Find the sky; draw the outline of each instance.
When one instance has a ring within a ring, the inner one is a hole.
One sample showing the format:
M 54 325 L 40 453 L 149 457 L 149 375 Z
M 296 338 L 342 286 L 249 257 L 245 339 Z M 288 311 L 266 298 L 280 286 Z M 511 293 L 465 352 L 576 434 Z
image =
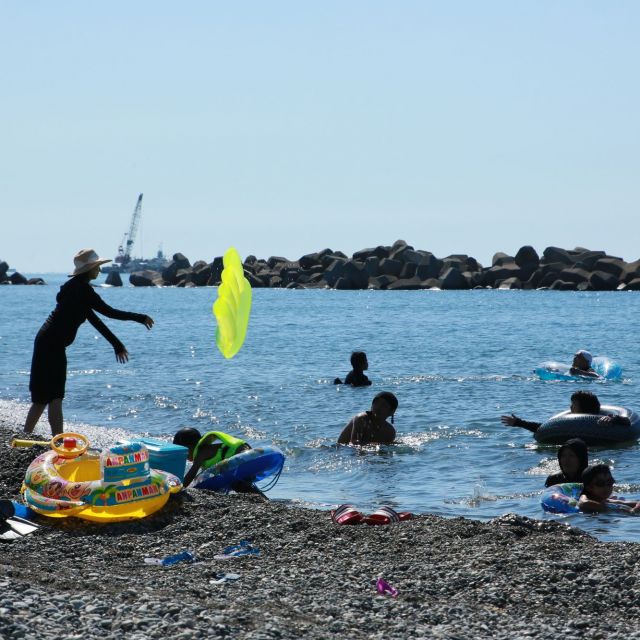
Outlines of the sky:
M 6 0 L 0 3 L 0 258 L 24 273 L 69 271 L 76 251 L 89 246 L 107 258 L 114 257 L 128 227 L 138 194 L 144 193 L 141 224 L 133 251 L 135 256 L 181 252 L 193 261 L 210 260 L 232 245 L 243 255 L 297 257 L 326 248 L 348 253 L 399 239 L 440 256 L 469 253 L 486 265 L 497 250 L 512 254 L 522 245 L 596 248 L 632 261 L 639 258 L 640 146 L 640 4 L 636 1 L 483 0 L 215 1 L 113 0 L 109 2 Z

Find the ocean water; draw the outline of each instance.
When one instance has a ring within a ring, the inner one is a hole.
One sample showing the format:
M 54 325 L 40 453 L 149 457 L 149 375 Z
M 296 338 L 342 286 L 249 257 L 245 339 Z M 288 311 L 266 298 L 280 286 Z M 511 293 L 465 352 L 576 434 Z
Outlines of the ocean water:
M 368 512 L 385 503 L 401 510 L 486 520 L 510 512 L 540 519 L 559 518 L 606 540 L 640 540 L 640 518 L 621 515 L 543 515 L 539 501 L 546 474 L 557 470 L 555 447 L 537 445 L 528 431 L 502 426 L 499 416 L 512 411 L 525 418 L 538 421 L 568 407 L 570 394 L 581 387 L 596 392 L 602 402 L 639 409 L 640 349 L 633 326 L 640 309 L 640 294 L 514 291 L 411 291 L 255 290 L 247 341 L 237 357 L 226 361 L 215 347 L 215 322 L 211 309 L 217 289 L 102 288 L 97 292 L 114 308 L 151 314 L 157 325 L 149 332 L 136 323 L 105 320 L 131 352 L 127 365 L 117 364 L 110 345 L 86 322 L 68 353 L 67 395 L 64 404 L 66 429 L 81 428 L 101 442 L 128 433 L 170 437 L 179 427 L 229 431 L 253 443 L 272 444 L 283 450 L 288 458 L 279 483 L 269 494 L 271 498 L 323 509 L 350 502 Z M 45 273 L 47 287 L 0 287 L 0 416 L 21 421 L 29 401 L 28 383 L 33 338 L 55 303 L 55 295 L 65 276 Z M 395 421 L 399 444 L 365 451 L 335 446 L 336 438 L 351 416 L 368 408 L 375 393 L 390 389 L 400 399 Z M 568 361 L 578 347 L 619 361 L 625 374 L 622 382 L 542 382 L 532 375 L 533 368 L 544 360 Z M 640 497 L 640 445 L 592 449 L 592 459 L 613 465 L 617 494 Z M 334 377 L 347 375 L 351 350 L 367 351 L 373 387 L 355 389 L 332 385 Z M 47 436 L 49 426 L 42 420 L 36 431 Z

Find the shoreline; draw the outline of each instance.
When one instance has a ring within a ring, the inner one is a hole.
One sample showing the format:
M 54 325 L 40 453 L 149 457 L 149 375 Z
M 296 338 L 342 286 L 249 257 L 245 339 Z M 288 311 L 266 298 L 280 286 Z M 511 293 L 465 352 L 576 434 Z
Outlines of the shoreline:
M 162 511 L 142 521 L 97 525 L 72 519 L 48 521 L 34 534 L 1 546 L 5 553 L 0 565 L 0 632 L 6 639 L 21 638 L 211 638 L 432 638 L 639 638 L 637 543 L 602 543 L 582 531 L 554 521 L 538 521 L 510 514 L 485 523 L 462 518 L 448 519 L 426 514 L 404 523 L 378 527 L 333 525 L 328 513 L 274 502 L 264 503 L 251 496 L 188 490 L 172 498 Z M 0 492 L 16 500 L 26 467 L 38 452 L 34 449 L 12 449 L 8 444 L 18 428 L 0 419 Z M 261 555 L 215 561 L 214 555 L 245 538 L 261 549 Z M 163 557 L 185 550 L 193 551 L 200 562 L 163 567 L 144 564 L 144 557 Z M 400 591 L 397 599 L 376 595 L 375 582 L 379 575 Z M 239 579 L 218 585 L 211 582 L 220 571 L 240 574 Z

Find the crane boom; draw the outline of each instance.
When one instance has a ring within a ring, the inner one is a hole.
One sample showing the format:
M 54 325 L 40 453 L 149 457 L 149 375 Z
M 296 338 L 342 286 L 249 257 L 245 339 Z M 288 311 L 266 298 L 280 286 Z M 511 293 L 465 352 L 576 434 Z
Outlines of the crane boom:
M 140 217 L 143 194 L 138 195 L 137 202 L 132 216 L 128 234 L 126 233 L 118 249 L 118 255 L 115 260 L 115 262 L 121 264 L 119 265 L 124 266 L 130 262 Z
M 132 250 L 134 244 L 140 217 L 143 194 L 141 193 L 138 198 L 132 217 L 126 244 L 125 255 L 128 262 L 131 257 Z

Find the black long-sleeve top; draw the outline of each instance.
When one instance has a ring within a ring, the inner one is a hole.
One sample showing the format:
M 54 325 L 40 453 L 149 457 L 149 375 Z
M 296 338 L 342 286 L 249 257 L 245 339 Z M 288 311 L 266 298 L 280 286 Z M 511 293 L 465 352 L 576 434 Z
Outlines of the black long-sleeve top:
M 86 279 L 76 276 L 63 285 L 56 297 L 57 305 L 40 329 L 40 336 L 65 347 L 73 343 L 80 325 L 86 320 L 112 345 L 116 353 L 123 351 L 125 346 L 118 339 L 98 317 L 95 312 L 99 313 L 110 318 L 121 320 L 129 320 L 144 323 L 145 315 L 115 309 L 106 304 L 95 291 Z

